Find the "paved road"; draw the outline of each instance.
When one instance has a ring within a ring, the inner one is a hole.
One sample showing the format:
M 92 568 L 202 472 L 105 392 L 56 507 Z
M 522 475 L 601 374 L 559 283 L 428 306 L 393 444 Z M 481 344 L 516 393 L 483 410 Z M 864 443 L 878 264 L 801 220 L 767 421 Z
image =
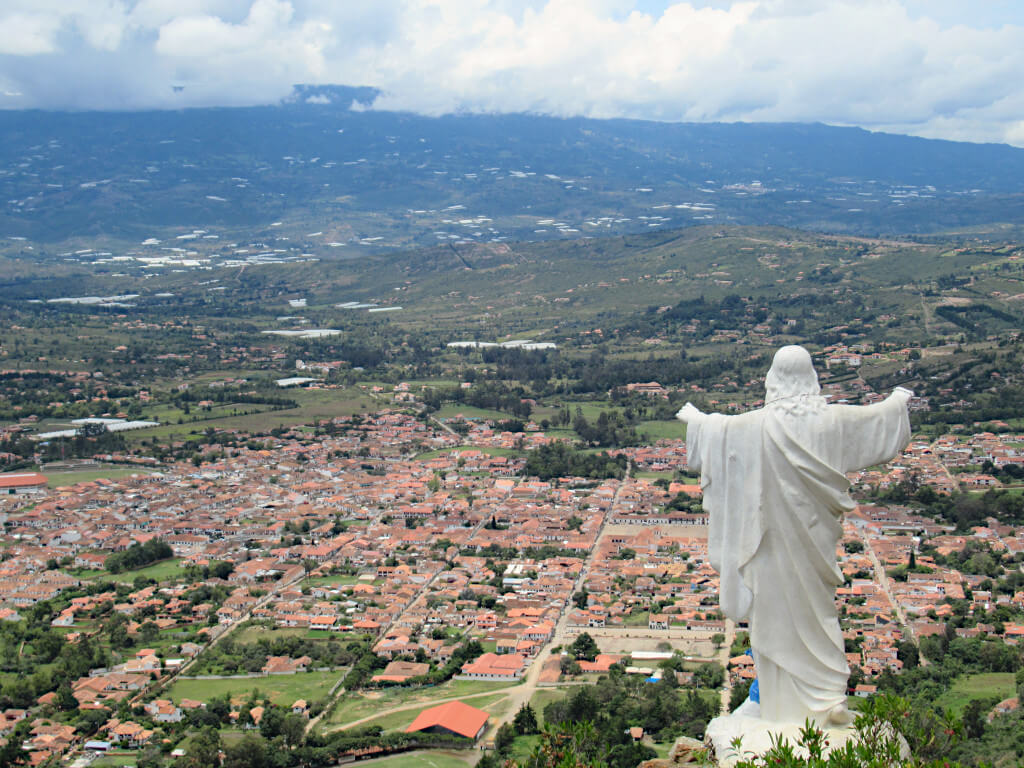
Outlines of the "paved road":
M 736 628 L 733 620 L 726 618 L 725 623 L 725 640 L 723 646 L 719 649 L 718 656 L 718 661 L 724 669 L 728 666 L 729 656 L 730 651 L 736 636 Z M 721 714 L 728 714 L 732 687 L 730 677 L 727 670 L 721 694 Z
M 876 579 L 881 586 L 896 616 L 902 627 L 906 638 L 916 643 L 916 638 L 904 612 L 891 590 L 889 579 L 885 571 L 872 547 L 869 539 L 865 533 L 862 525 L 855 525 L 855 527 L 875 570 Z M 919 654 L 919 663 L 923 666 L 930 664 L 923 654 Z
M 872 547 L 869 539 L 866 535 L 862 526 L 855 526 L 875 571 L 876 579 L 882 588 L 889 602 L 899 621 L 906 631 L 911 634 L 905 614 L 892 592 L 890 586 L 888 577 L 885 571 Z

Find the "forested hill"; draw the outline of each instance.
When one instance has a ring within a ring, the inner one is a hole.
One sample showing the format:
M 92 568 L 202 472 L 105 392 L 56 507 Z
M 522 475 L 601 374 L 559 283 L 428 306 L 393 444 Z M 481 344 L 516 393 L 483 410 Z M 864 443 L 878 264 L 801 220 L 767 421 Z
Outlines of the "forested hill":
M 151 112 L 0 112 L 0 234 L 52 242 L 75 236 L 142 237 L 161 233 L 165 228 L 264 227 L 280 220 L 283 231 L 320 232 L 345 244 L 369 240 L 378 247 L 420 245 L 440 240 L 551 239 L 707 224 L 772 224 L 859 234 L 924 233 L 1020 221 L 1024 210 L 1024 149 L 938 141 L 813 124 L 676 124 L 623 120 L 562 119 L 530 115 L 468 115 L 433 117 L 368 110 L 375 92 L 369 89 L 298 90 L 295 98 L 279 106 Z

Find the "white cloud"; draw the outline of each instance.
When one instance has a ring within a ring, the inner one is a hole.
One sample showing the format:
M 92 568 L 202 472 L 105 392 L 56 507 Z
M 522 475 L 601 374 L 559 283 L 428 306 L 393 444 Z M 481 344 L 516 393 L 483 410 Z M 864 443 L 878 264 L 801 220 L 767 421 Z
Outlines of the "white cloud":
M 372 84 L 385 91 L 377 106 L 436 114 L 454 111 L 532 111 L 559 115 L 618 116 L 665 120 L 813 120 L 948 138 L 1024 143 L 1024 26 L 1003 0 L 982 0 L 969 4 L 915 0 L 665 0 L 652 13 L 639 12 L 633 0 L 379 0 L 369 4 L 320 0 L 143 0 L 126 4 L 117 0 L 6 0 L 7 15 L 0 19 L 0 71 L 5 89 L 24 96 L 0 100 L 0 106 L 91 107 L 158 107 L 275 102 L 296 83 Z
M 52 52 L 55 48 L 54 38 L 61 22 L 60 18 L 52 15 L 26 12 L 14 12 L 0 17 L 0 55 L 31 56 Z

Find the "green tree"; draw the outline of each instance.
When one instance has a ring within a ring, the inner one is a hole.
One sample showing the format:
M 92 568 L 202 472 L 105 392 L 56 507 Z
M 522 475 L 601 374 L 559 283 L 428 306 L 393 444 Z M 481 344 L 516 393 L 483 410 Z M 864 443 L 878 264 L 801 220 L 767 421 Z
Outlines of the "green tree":
M 962 721 L 968 738 L 974 740 L 981 739 L 985 731 L 985 702 L 979 699 L 972 699 L 965 707 L 962 714 Z
M 307 722 L 306 718 L 299 714 L 293 713 L 289 713 L 283 718 L 280 729 L 280 733 L 283 737 L 286 745 L 292 749 L 302 744 Z
M 729 712 L 731 712 L 738 708 L 745 701 L 748 696 L 752 681 L 744 681 L 733 686 L 730 692 Z
M 189 741 L 186 748 L 186 755 L 177 761 L 176 768 L 203 768 L 220 765 L 221 737 L 218 729 L 211 727 L 204 727 L 195 735 Z
M 7 735 L 6 742 L 0 749 L 0 768 L 9 768 L 26 764 L 29 755 L 21 745 L 30 737 L 30 732 L 32 728 L 31 718 L 20 720 L 11 733 Z
M 604 741 L 591 721 L 577 722 L 566 721 L 554 726 L 546 726 L 539 742 L 530 757 L 522 764 L 531 768 L 610 768 L 605 759 L 606 749 Z M 629 763 L 635 765 L 645 758 Z M 653 750 L 649 750 L 649 757 L 654 756 Z
M 517 734 L 522 735 L 527 735 L 537 733 L 539 728 L 535 712 L 528 702 L 522 705 L 516 714 L 513 721 L 513 725 Z
M 568 649 L 571 654 L 577 659 L 582 659 L 588 661 L 593 661 L 596 657 L 600 650 L 595 640 L 587 633 L 583 632 L 575 639 Z
M 719 687 L 724 683 L 725 677 L 725 671 L 723 667 L 716 662 L 711 662 L 706 664 L 702 664 L 694 671 L 694 682 L 698 687 L 715 689 Z
M 257 734 L 249 733 L 236 743 L 224 748 L 225 756 L 223 763 L 223 768 L 270 768 L 273 764 L 269 757 L 269 746 L 266 740 Z
M 281 734 L 284 726 L 285 715 L 279 707 L 269 706 L 265 706 L 263 715 L 260 722 L 260 734 L 267 739 L 271 739 Z
M 494 741 L 495 747 L 495 751 L 500 755 L 507 755 L 511 749 L 516 737 L 516 730 L 510 723 L 504 723 L 496 732 Z
M 78 708 L 78 700 L 74 697 L 70 683 L 66 682 L 59 686 L 56 692 L 56 702 L 57 708 L 61 711 L 70 711 Z
M 912 669 L 918 666 L 919 662 L 919 652 L 917 646 L 911 641 L 905 640 L 898 643 L 897 648 L 897 657 L 903 664 L 904 669 Z
M 146 621 L 141 626 L 139 630 L 140 638 L 147 644 L 156 640 L 159 636 L 159 628 L 156 623 L 150 621 Z
M 211 697 L 207 704 L 206 711 L 216 717 L 219 722 L 225 723 L 228 721 L 231 709 L 230 697 L 228 693 L 223 695 Z

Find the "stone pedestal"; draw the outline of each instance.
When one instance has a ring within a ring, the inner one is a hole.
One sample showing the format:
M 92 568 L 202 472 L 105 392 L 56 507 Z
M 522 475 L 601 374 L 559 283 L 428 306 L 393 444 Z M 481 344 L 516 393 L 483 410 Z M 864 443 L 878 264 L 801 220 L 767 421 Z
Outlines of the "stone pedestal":
M 744 714 L 738 710 L 732 714 L 716 718 L 709 723 L 706 731 L 705 742 L 713 751 L 713 758 L 720 768 L 731 768 L 739 759 L 747 759 L 764 754 L 772 745 L 772 736 L 784 738 L 795 747 L 800 739 L 801 726 L 796 724 L 779 723 Z M 826 753 L 842 746 L 855 735 L 855 729 L 848 727 L 822 728 L 828 745 L 825 749 Z M 740 749 L 738 754 L 733 742 L 740 738 Z M 806 750 L 797 747 L 797 753 L 806 756 Z

